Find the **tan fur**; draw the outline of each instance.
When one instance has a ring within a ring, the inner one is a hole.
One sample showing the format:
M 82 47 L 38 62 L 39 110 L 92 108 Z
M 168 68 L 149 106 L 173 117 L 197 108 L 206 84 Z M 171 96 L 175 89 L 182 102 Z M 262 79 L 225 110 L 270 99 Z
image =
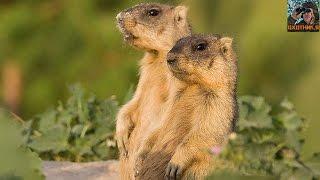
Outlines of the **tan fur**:
M 123 32 L 126 41 L 133 46 L 146 51 L 144 58 L 140 62 L 140 79 L 134 97 L 120 109 L 117 119 L 116 135 L 119 149 L 121 153 L 120 158 L 120 171 L 121 179 L 134 179 L 134 167 L 139 147 L 152 131 L 162 125 L 161 119 L 168 106 L 169 87 L 168 80 L 169 70 L 166 63 L 166 56 L 168 52 L 179 39 L 190 34 L 190 30 L 186 18 L 186 8 L 181 6 L 175 7 L 158 4 L 141 4 L 122 12 L 117 16 L 119 29 Z M 152 8 L 160 11 L 159 15 L 155 17 L 148 16 L 148 13 Z
M 237 113 L 236 94 L 237 68 L 237 64 L 235 55 L 232 49 L 232 39 L 228 38 L 221 38 L 218 36 L 202 36 L 198 35 L 185 38 L 179 41 L 172 50 L 168 53 L 168 61 L 176 60 L 169 65 L 174 77 L 171 78 L 168 102 L 169 106 L 164 117 L 164 125 L 153 132 L 139 151 L 139 155 L 136 164 L 136 179 L 165 179 L 165 174 L 170 179 L 203 179 L 211 171 L 215 164 L 209 150 L 214 146 L 221 146 L 233 128 Z M 205 51 L 199 51 L 193 50 L 202 42 L 208 43 Z

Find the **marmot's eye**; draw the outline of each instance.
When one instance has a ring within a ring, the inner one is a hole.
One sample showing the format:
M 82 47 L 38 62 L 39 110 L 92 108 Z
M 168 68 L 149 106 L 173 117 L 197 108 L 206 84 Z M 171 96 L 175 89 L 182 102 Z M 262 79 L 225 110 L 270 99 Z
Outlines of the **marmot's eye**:
M 201 44 L 197 44 L 195 47 L 195 50 L 198 51 L 204 51 L 207 47 L 207 43 L 199 43 Z
M 157 16 L 159 14 L 159 10 L 156 9 L 152 9 L 148 11 L 148 15 L 151 16 Z

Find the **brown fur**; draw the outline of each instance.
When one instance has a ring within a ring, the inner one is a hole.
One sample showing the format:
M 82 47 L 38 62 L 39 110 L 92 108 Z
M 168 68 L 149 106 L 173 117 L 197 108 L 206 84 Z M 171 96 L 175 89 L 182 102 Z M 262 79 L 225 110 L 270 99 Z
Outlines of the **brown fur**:
M 121 153 L 120 158 L 120 173 L 121 179 L 134 179 L 134 165 L 139 147 L 152 131 L 162 125 L 161 118 L 166 110 L 168 102 L 169 90 L 168 78 L 169 70 L 166 64 L 166 55 L 173 45 L 181 38 L 190 34 L 190 29 L 186 17 L 186 8 L 182 6 L 175 7 L 159 4 L 150 4 L 146 3 L 135 6 L 120 13 L 117 17 L 118 21 L 118 25 L 128 43 L 147 52 L 144 57 L 140 62 L 140 79 L 133 99 L 123 106 L 120 110 L 117 117 L 117 122 L 116 133 L 118 146 Z M 149 13 L 153 8 L 160 12 L 157 16 L 150 16 Z
M 135 167 L 137 179 L 149 180 L 164 179 L 167 177 L 169 179 L 203 179 L 210 171 L 215 164 L 209 150 L 214 146 L 221 146 L 231 131 L 237 114 L 236 92 L 237 72 L 237 64 L 235 55 L 232 48 L 232 39 L 226 37 L 222 38 L 218 36 L 205 36 L 197 35 L 181 39 L 168 54 L 168 58 L 169 66 L 174 78 L 171 78 L 171 82 L 169 94 L 169 106 L 164 117 L 164 125 L 153 132 L 139 151 L 139 155 Z M 205 43 L 206 49 L 202 51 L 197 51 L 197 46 Z

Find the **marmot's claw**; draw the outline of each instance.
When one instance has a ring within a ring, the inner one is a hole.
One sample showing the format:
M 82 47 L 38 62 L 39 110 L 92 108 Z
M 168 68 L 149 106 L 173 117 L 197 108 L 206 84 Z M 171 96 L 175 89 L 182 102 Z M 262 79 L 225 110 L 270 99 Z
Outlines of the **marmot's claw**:
M 121 154 L 123 157 L 128 158 L 128 152 L 125 150 L 123 150 Z
M 170 163 L 169 163 L 166 169 L 165 179 L 166 178 L 168 180 L 180 180 L 181 178 L 182 172 L 182 168 L 178 165 Z
M 139 176 L 139 172 L 140 174 L 139 170 L 136 170 L 135 173 L 135 177 Z
M 117 145 L 118 143 L 118 148 L 121 156 L 126 157 L 127 159 L 128 155 L 128 151 L 127 151 L 125 142 L 122 140 L 118 140 Z

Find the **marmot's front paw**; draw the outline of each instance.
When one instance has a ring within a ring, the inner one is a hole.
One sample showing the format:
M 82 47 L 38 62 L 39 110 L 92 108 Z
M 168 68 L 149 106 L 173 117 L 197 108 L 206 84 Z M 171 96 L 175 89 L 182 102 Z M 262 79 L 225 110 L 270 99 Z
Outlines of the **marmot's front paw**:
M 140 153 L 139 152 L 135 163 L 134 172 L 135 170 L 135 177 L 138 177 L 141 173 L 142 167 L 144 163 L 145 157 L 146 159 L 148 152 L 146 151 L 144 151 Z
M 119 150 L 121 156 L 127 157 L 128 155 L 128 146 L 129 138 L 131 133 L 134 128 L 133 123 L 132 125 L 131 121 L 125 121 L 125 120 L 121 122 L 125 122 L 127 123 L 123 123 L 121 126 L 117 125 L 117 130 L 116 135 L 117 143 Z
M 129 136 L 129 132 L 127 131 L 123 131 L 118 133 L 117 134 L 116 136 L 118 148 L 121 156 L 123 156 L 127 157 L 128 153 L 127 146 L 128 146 Z
M 184 170 L 184 169 L 183 165 L 178 165 L 180 164 L 176 163 L 169 162 L 169 163 L 166 169 L 165 179 L 168 180 L 180 180 L 182 178 L 182 174 Z

